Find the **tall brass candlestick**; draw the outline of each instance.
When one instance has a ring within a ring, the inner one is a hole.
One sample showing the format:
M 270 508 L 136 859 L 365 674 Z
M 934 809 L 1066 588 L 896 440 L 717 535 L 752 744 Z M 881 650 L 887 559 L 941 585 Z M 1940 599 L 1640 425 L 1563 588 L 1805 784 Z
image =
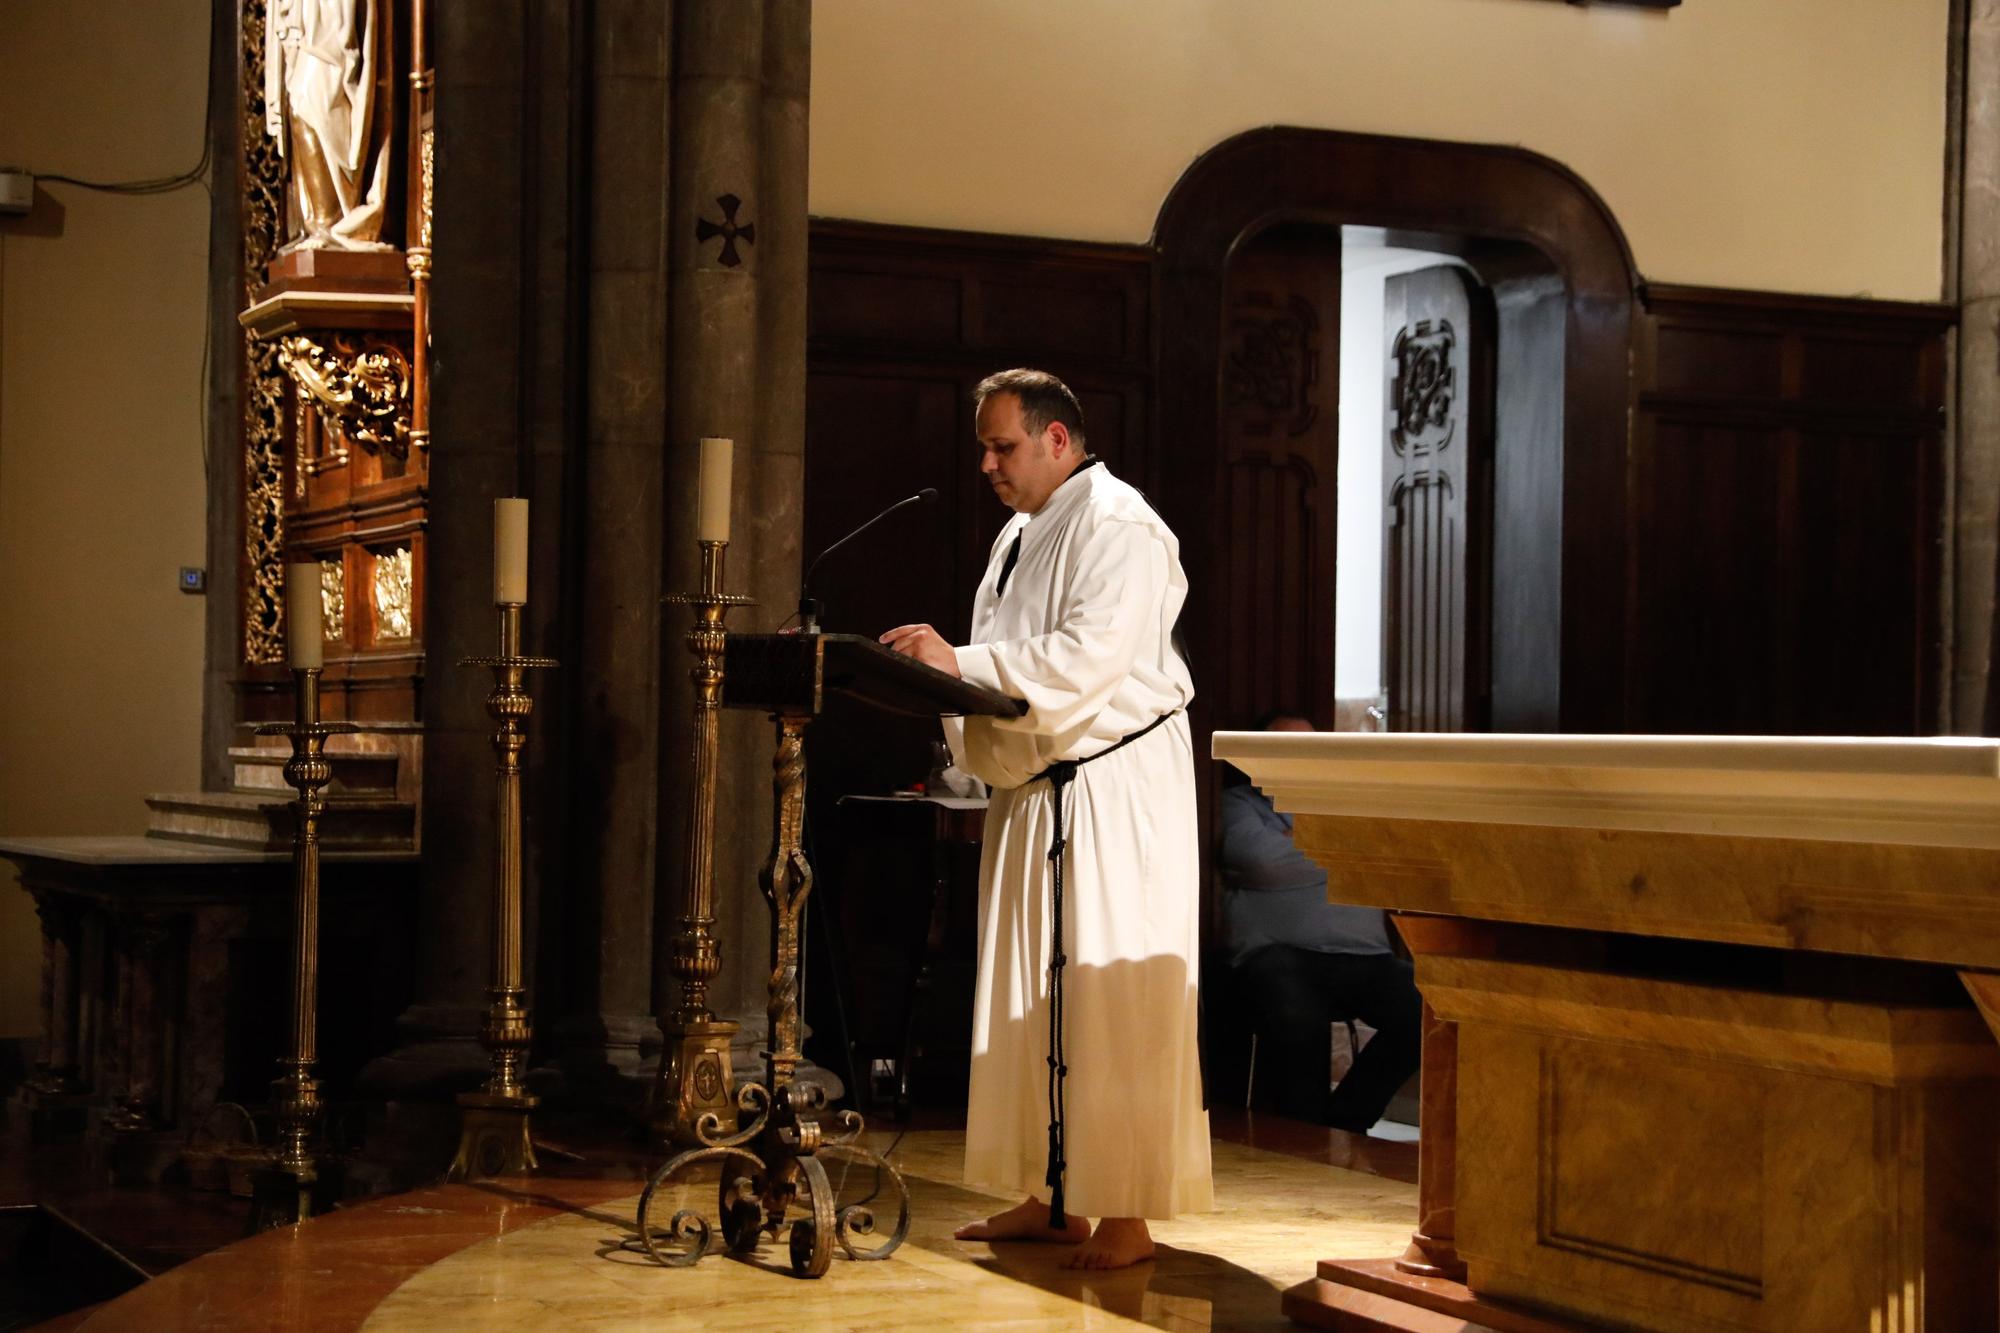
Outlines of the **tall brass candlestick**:
M 251 1216 L 251 1231 L 297 1222 L 316 1211 L 321 1166 L 313 1145 L 322 1106 L 315 1077 L 319 899 L 318 821 L 325 808 L 323 790 L 333 775 L 324 749 L 327 736 L 355 731 L 354 724 L 319 721 L 319 667 L 295 667 L 295 721 L 291 723 L 259 726 L 258 734 L 288 736 L 293 752 L 283 771 L 286 779 L 298 792 L 294 838 L 294 917 L 289 1054 L 279 1060 L 280 1076 L 272 1086 L 279 1125 L 276 1166 L 260 1180 Z
M 466 659 L 461 665 L 492 667 L 496 683 L 486 705 L 497 726 L 492 738 L 498 764 L 492 982 L 481 1040 L 491 1056 L 492 1072 L 481 1090 L 460 1095 L 462 1131 L 459 1149 L 446 1177 L 453 1180 L 521 1173 L 536 1169 L 529 1114 L 539 1100 L 521 1084 L 522 1068 L 533 1034 L 523 983 L 521 941 L 521 753 L 527 742 L 525 725 L 534 705 L 523 684 L 526 670 L 557 666 L 554 660 L 521 655 L 521 605 L 500 604 L 498 656 Z
M 701 592 L 664 599 L 671 604 L 695 606 L 697 614 L 687 642 L 695 661 L 690 673 L 695 687 L 692 759 L 693 771 L 680 906 L 669 966 L 680 987 L 679 1004 L 658 1016 L 664 1044 L 655 1086 L 651 1122 L 656 1137 L 682 1144 L 701 1142 L 699 1128 L 705 1117 L 713 1117 L 712 1133 L 732 1134 L 738 1124 L 729 1049 L 738 1024 L 716 1018 L 708 1006 L 707 987 L 720 970 L 720 956 L 714 936 L 714 827 L 726 613 L 733 606 L 752 605 L 750 599 L 722 593 L 727 540 L 701 540 Z

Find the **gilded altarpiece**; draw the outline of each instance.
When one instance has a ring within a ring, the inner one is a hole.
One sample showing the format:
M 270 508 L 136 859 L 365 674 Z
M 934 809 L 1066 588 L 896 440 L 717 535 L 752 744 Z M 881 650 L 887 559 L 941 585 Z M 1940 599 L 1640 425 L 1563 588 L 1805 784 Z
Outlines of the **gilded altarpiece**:
M 245 559 L 243 718 L 258 721 L 290 714 L 283 658 L 282 566 L 295 561 L 321 565 L 326 648 L 323 699 L 329 717 L 394 724 L 420 721 L 423 676 L 423 598 L 428 486 L 428 307 L 434 143 L 424 0 L 351 0 L 331 30 L 327 8 L 278 0 L 242 0 L 240 135 L 243 165 Z M 350 142 L 328 141 L 328 130 L 366 125 Z M 332 96 L 332 109 L 311 99 Z
M 283 661 L 282 594 L 286 378 L 277 361 L 277 348 L 246 327 L 243 337 L 244 568 L 243 661 L 250 665 L 279 665 Z M 242 295 L 246 306 L 257 300 L 268 265 L 283 237 L 285 162 L 276 142 L 265 133 L 265 0 L 243 0 L 240 33 L 240 134 L 242 165 Z

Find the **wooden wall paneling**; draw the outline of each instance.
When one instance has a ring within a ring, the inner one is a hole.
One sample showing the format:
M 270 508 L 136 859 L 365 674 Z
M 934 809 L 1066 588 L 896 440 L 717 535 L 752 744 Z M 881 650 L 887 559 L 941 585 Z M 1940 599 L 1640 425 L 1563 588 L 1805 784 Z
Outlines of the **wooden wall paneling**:
M 1121 476 L 1150 491 L 1157 479 L 1151 437 L 1151 258 L 1145 250 L 817 220 L 810 235 L 805 560 L 887 505 L 928 485 L 940 490 L 940 504 L 899 514 L 826 562 L 814 581 L 828 629 L 874 634 L 907 621 L 927 620 L 957 643 L 969 635 L 971 602 L 995 538 L 1009 516 L 978 473 L 970 393 L 984 375 L 1015 365 L 1038 365 L 1066 379 L 1084 405 L 1087 445 Z M 841 796 L 880 793 L 925 778 L 938 731 L 934 721 L 896 718 L 836 704 L 808 731 L 810 852 L 829 899 L 820 918 L 849 936 L 856 1028 L 887 1007 L 900 1012 L 907 978 L 876 976 L 856 931 L 880 932 L 882 904 L 906 901 L 882 878 L 895 870 L 877 854 L 850 859 Z M 811 973 L 807 1012 L 824 1031 L 837 1031 L 826 967 Z M 762 608 L 758 624 L 772 628 L 793 608 Z
M 1490 726 L 1502 732 L 1556 731 L 1560 715 L 1562 533 L 1564 409 L 1563 343 L 1566 306 L 1562 281 L 1551 271 L 1492 275 L 1496 330 L 1493 493 L 1491 519 Z
M 1934 730 L 1942 629 L 1938 615 L 1944 333 L 1953 317 L 1946 307 L 1656 286 L 1648 291 L 1635 436 L 1634 505 L 1637 546 L 1627 699 L 1637 726 L 1647 730 L 1825 734 L 1927 734 Z
M 1508 549 L 1515 553 L 1556 548 L 1557 585 L 1525 584 L 1541 602 L 1509 624 L 1510 634 L 1541 634 L 1556 646 L 1511 643 L 1505 678 L 1518 689 L 1511 715 L 1573 730 L 1618 730 L 1623 722 L 1624 637 L 1615 630 L 1625 617 L 1630 364 L 1634 269 L 1617 222 L 1586 184 L 1560 165 L 1524 150 L 1280 127 L 1240 134 L 1205 153 L 1178 181 L 1156 220 L 1160 447 L 1174 463 L 1165 516 L 1179 527 L 1203 526 L 1217 488 L 1214 455 L 1220 408 L 1217 380 L 1228 257 L 1243 240 L 1277 223 L 1352 224 L 1506 244 L 1560 278 L 1561 373 L 1559 415 L 1537 403 L 1534 419 L 1555 418 L 1559 467 L 1553 528 L 1535 506 L 1549 494 L 1512 495 L 1505 513 L 1528 523 Z M 1221 635 L 1223 607 L 1196 578 L 1193 633 L 1199 643 Z M 1203 713 L 1197 703 L 1197 731 L 1204 735 L 1224 719 Z M 1542 573 L 1531 558 L 1514 566 Z
M 1935 618 L 1935 560 L 1927 558 L 1939 528 L 1931 519 L 1939 504 L 1932 463 L 1939 441 L 1920 434 L 1801 432 L 1796 524 L 1797 559 L 1802 572 L 1789 629 L 1796 646 L 1792 690 L 1797 730 L 1810 733 L 1901 734 L 1932 732 L 1932 674 L 1938 661 L 1929 622 Z
M 1781 479 L 1795 450 L 1774 430 L 1738 429 L 1683 419 L 1661 419 L 1655 423 L 1641 501 L 1643 572 L 1637 587 L 1643 629 L 1633 659 L 1645 669 L 1638 704 L 1646 731 L 1735 733 L 1772 730 L 1786 677 L 1777 658 L 1781 610 L 1790 600 L 1780 588 L 1793 577 L 1777 536 Z
M 1336 228 L 1271 232 L 1247 242 L 1232 258 L 1227 281 L 1222 378 L 1221 505 L 1227 507 L 1219 559 L 1195 560 L 1189 579 L 1205 564 L 1224 603 L 1227 629 L 1215 648 L 1218 662 L 1197 664 L 1196 688 L 1210 694 L 1209 713 L 1221 726 L 1247 727 L 1271 708 L 1301 709 L 1324 728 L 1334 722 L 1334 635 L 1339 437 L 1340 239 Z
M 830 606 L 852 606 L 856 621 L 828 620 L 838 628 L 903 623 L 909 606 L 922 606 L 941 628 L 963 637 L 992 541 L 1009 515 L 978 477 L 969 393 L 985 374 L 1014 365 L 1040 365 L 1069 381 L 1084 406 L 1088 446 L 1116 472 L 1144 488 L 1152 480 L 1147 415 L 1150 380 L 1149 257 L 1136 248 L 1080 245 L 819 220 L 814 223 L 810 256 L 806 559 L 893 499 L 930 484 L 944 499 L 920 534 L 894 518 L 910 566 L 888 580 L 872 580 L 864 552 L 845 550 L 824 568 L 818 582 Z

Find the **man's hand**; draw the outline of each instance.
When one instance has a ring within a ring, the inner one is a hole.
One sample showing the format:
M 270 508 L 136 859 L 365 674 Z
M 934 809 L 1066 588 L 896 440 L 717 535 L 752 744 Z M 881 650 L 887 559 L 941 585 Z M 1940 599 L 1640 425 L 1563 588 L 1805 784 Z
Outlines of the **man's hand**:
M 897 653 L 910 656 L 955 678 L 961 675 L 953 648 L 928 623 L 900 626 L 880 636 L 879 641 Z

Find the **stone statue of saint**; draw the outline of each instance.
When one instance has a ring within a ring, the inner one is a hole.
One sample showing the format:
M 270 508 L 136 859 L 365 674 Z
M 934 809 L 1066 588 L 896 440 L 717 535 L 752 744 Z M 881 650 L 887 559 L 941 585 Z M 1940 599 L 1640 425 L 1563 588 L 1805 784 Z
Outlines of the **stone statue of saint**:
M 381 240 L 394 115 L 376 86 L 391 0 L 269 0 L 266 21 L 266 128 L 290 163 L 288 238 L 279 253 L 305 248 L 389 249 Z

